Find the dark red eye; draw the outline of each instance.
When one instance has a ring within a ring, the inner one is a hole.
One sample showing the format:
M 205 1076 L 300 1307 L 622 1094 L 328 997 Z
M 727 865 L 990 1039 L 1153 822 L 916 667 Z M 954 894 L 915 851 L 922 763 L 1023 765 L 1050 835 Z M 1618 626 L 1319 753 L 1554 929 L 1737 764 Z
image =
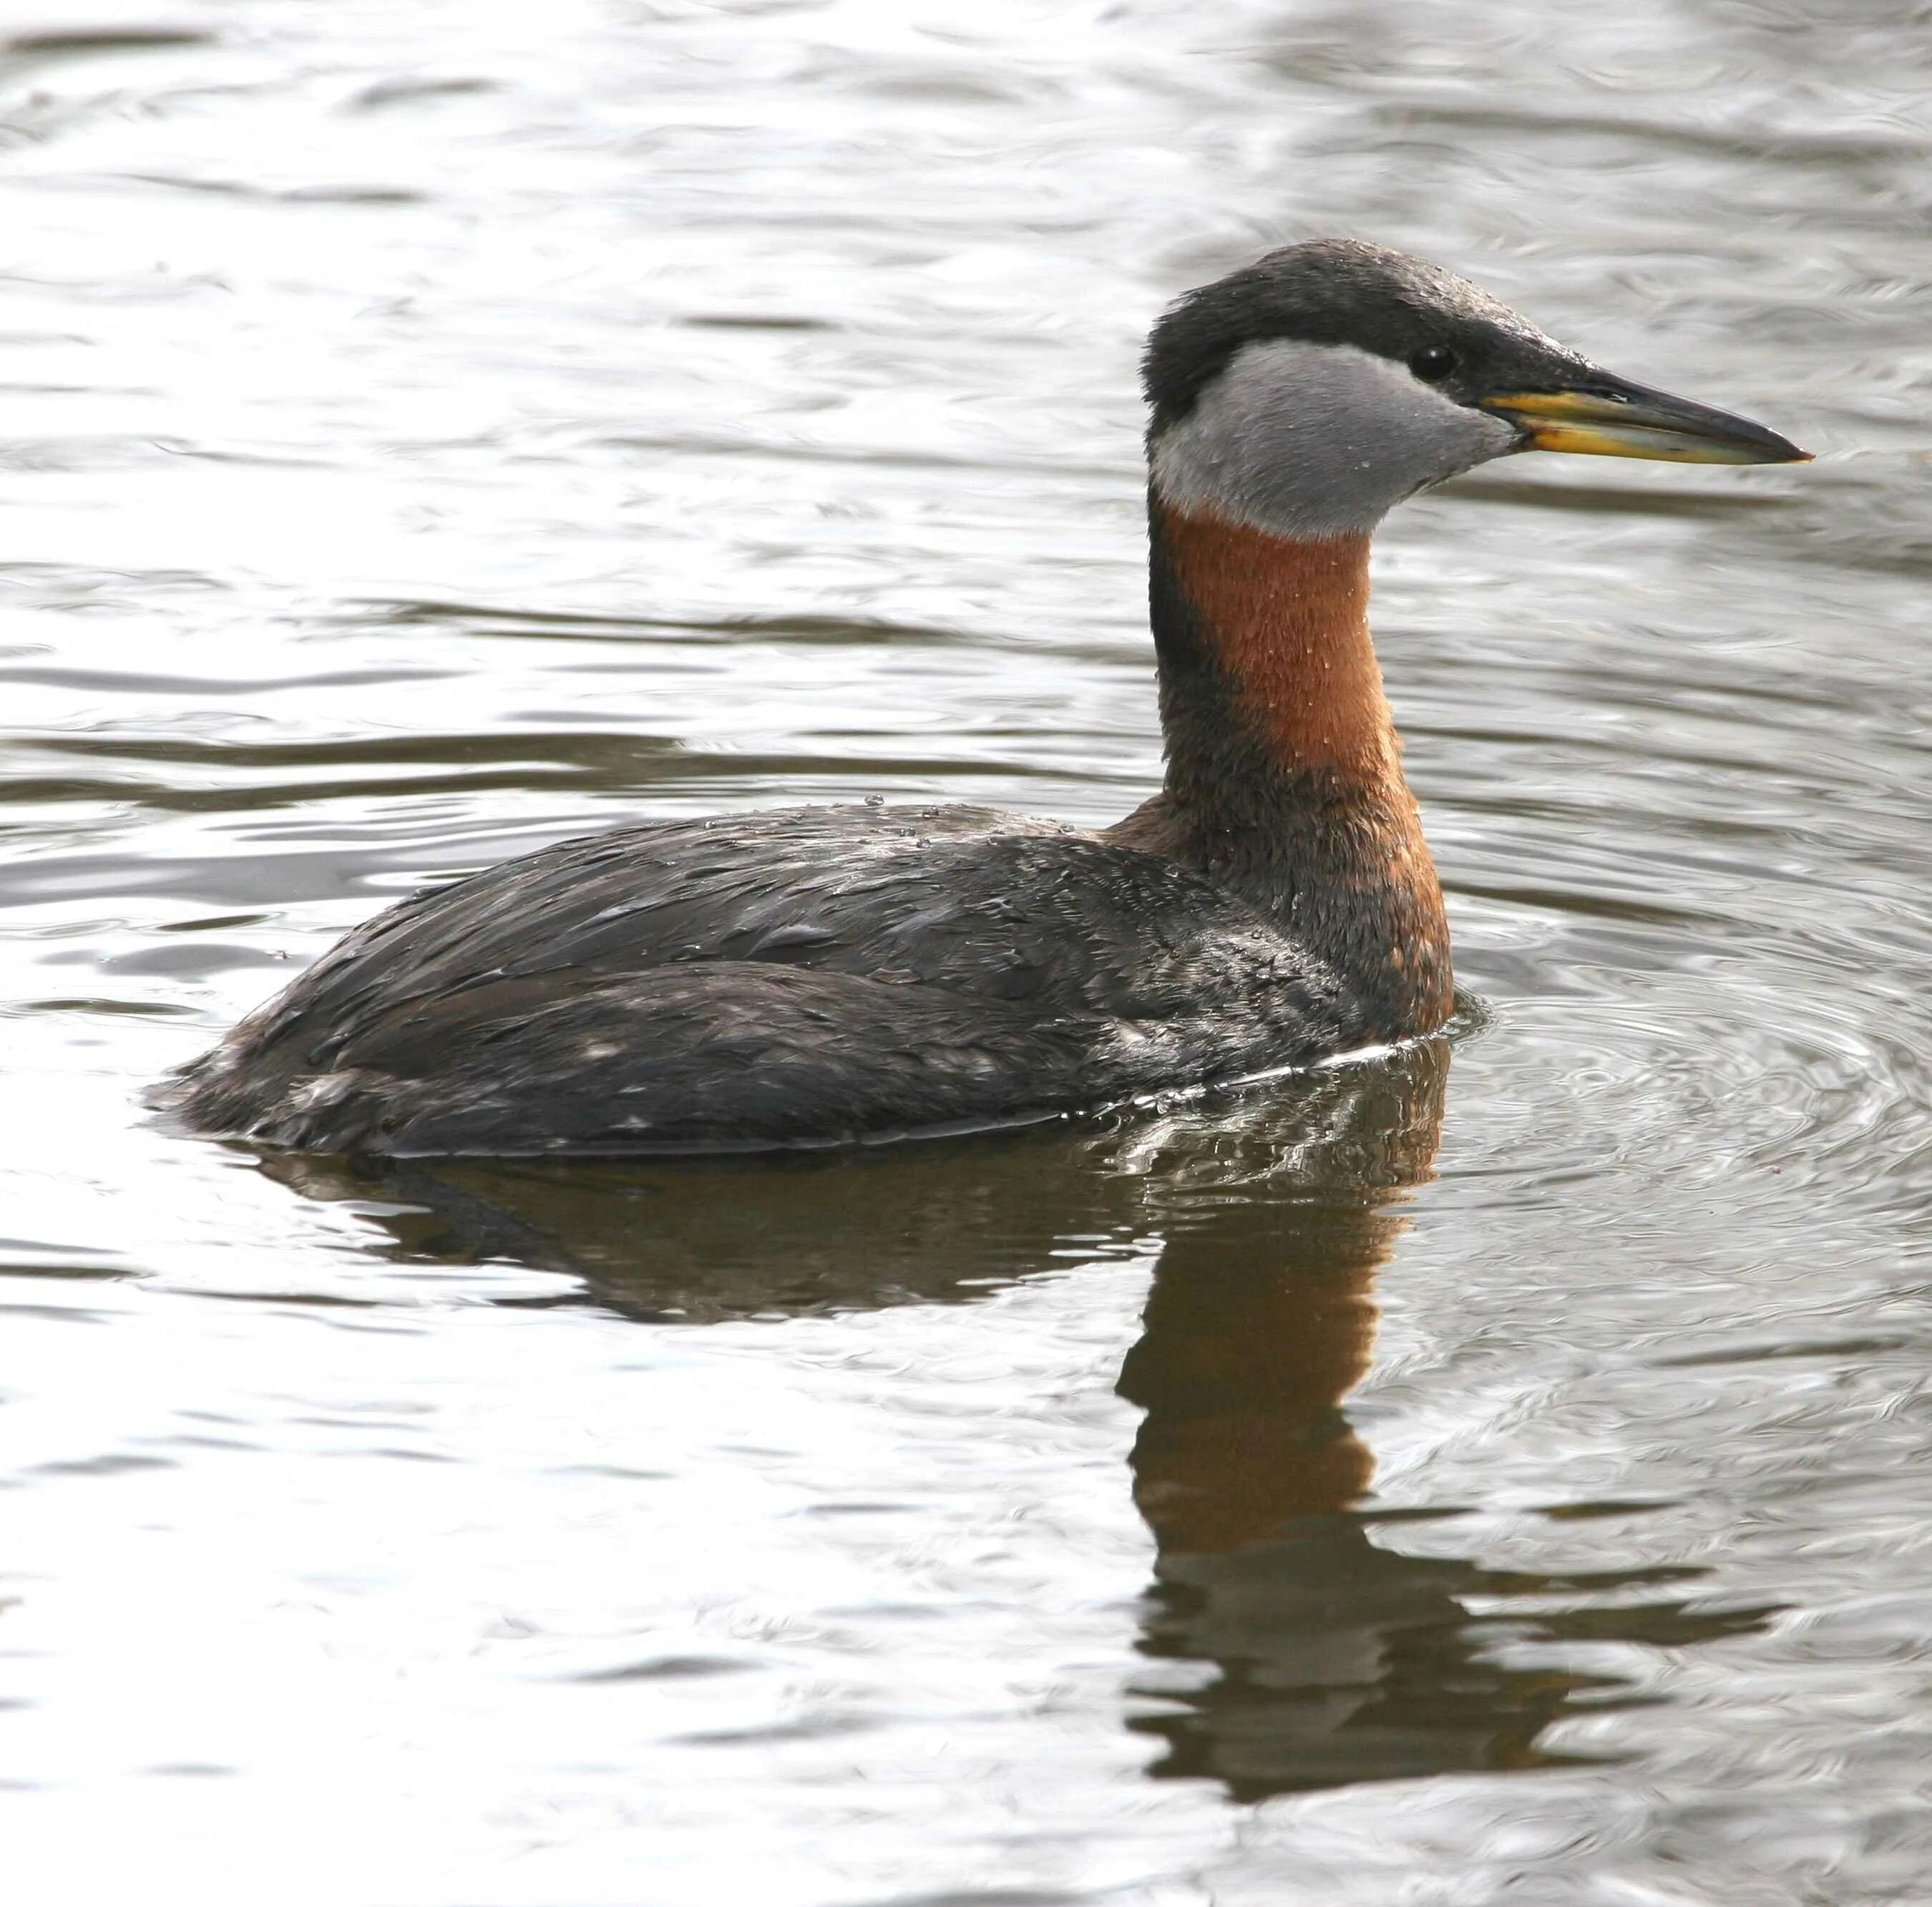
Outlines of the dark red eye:
M 1440 382 L 1450 374 L 1456 367 L 1456 356 L 1448 347 L 1438 343 L 1430 343 L 1417 350 L 1408 361 L 1412 373 L 1420 379 L 1430 382 Z

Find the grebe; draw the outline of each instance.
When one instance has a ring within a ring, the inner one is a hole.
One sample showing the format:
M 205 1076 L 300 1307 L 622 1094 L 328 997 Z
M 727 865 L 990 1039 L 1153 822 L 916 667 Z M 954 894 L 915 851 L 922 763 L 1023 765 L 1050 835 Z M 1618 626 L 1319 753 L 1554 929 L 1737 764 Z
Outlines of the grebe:
M 1370 534 L 1396 502 L 1492 458 L 1528 449 L 1737 464 L 1802 460 L 1806 452 L 1750 421 L 1636 385 L 1595 367 L 1464 280 L 1400 253 L 1334 239 L 1280 249 L 1179 300 L 1155 325 L 1145 352 L 1152 622 L 1167 763 L 1162 792 L 1099 832 L 971 806 L 837 805 L 642 825 L 562 843 L 400 903 L 354 931 L 178 1080 L 166 1100 L 194 1129 L 280 1148 L 401 1156 L 718 1150 L 873 1141 L 1024 1122 L 1166 1088 L 1234 1080 L 1435 1032 L 1452 1012 L 1450 945 L 1440 889 L 1409 790 L 1366 621 Z

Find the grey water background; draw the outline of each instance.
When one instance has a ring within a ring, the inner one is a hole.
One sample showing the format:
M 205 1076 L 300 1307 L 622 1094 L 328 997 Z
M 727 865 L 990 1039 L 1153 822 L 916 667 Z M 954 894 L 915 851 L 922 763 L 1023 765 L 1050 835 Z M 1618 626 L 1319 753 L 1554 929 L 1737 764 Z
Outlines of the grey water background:
M 1927 581 L 1932 21 L 1923 7 L 1778 0 L 1459 4 L 733 3 L 6 0 L 0 28 L 0 1835 L 13 1901 L 775 1907 L 1872 1903 L 1932 1899 L 1932 1475 Z M 1159 773 L 1142 596 L 1137 344 L 1167 298 L 1273 243 L 1340 229 L 1440 258 L 1625 373 L 1762 417 L 1822 454 L 1805 469 L 1704 472 L 1549 457 L 1501 465 L 1398 512 L 1378 544 L 1377 634 L 1484 1029 L 1399 1063 L 1012 1138 L 794 1166 L 426 1169 L 379 1181 L 169 1136 L 138 1096 L 356 921 L 418 884 L 587 827 L 806 798 L 972 799 L 1096 823 L 1124 812 Z

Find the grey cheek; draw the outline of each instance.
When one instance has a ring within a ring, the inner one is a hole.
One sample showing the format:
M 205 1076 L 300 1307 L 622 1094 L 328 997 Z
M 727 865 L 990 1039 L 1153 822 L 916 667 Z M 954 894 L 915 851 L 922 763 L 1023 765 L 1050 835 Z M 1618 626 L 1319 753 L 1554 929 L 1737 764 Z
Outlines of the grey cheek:
M 1352 347 L 1275 340 L 1244 347 L 1186 418 L 1153 445 L 1150 473 L 1157 493 L 1175 508 L 1218 514 L 1279 535 L 1304 538 L 1341 535 L 1370 530 L 1391 506 L 1418 490 L 1516 447 L 1516 432 L 1500 420 L 1456 403 L 1414 380 L 1405 368 Z

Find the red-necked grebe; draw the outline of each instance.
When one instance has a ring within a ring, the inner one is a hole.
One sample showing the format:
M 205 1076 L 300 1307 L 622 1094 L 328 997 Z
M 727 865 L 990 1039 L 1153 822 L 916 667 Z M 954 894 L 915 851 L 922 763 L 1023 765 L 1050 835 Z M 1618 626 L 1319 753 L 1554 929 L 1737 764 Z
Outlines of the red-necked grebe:
M 1396 502 L 1492 458 L 1532 449 L 1738 464 L 1800 460 L 1806 453 L 1755 423 L 1626 382 L 1568 350 L 1464 280 L 1394 251 L 1327 240 L 1282 249 L 1184 298 L 1156 324 L 1145 354 L 1152 621 L 1167 757 L 1163 790 L 1114 826 L 1095 833 L 975 807 L 833 806 L 644 825 L 562 843 L 400 904 L 352 933 L 182 1077 L 170 1101 L 194 1129 L 280 1147 L 401 1155 L 626 1152 L 818 1144 L 985 1126 L 1306 1063 L 1439 1030 L 1452 1012 L 1449 941 L 1439 886 L 1408 787 L 1366 621 L 1370 534 Z

